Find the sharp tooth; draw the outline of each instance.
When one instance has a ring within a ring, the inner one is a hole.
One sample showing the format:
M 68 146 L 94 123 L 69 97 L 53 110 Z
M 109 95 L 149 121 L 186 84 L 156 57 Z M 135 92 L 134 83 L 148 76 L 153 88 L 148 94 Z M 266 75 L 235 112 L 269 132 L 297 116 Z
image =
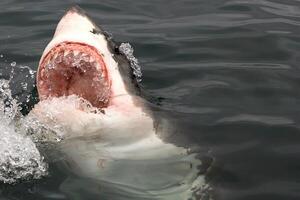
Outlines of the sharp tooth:
M 56 63 L 60 63 L 62 60 L 62 55 L 60 54 L 56 57 L 55 61 Z
M 94 57 L 90 57 L 90 61 L 92 64 L 95 60 Z
M 55 53 L 51 58 L 51 60 L 54 60 L 56 58 L 57 54 Z
M 77 57 L 79 58 L 83 56 L 81 55 L 84 53 L 80 52 L 79 52 Z
M 44 77 L 45 74 L 43 73 L 45 73 L 43 68 L 42 70 L 41 68 L 41 73 L 40 71 L 41 77 Z
M 90 58 L 89 55 L 85 54 L 83 55 L 83 59 L 85 62 L 89 62 Z
M 75 50 L 74 52 L 74 56 L 77 56 L 80 52 L 81 51 Z
M 95 62 L 95 66 L 97 70 L 101 70 L 102 71 L 99 63 Z
M 97 70 L 97 63 L 95 62 L 91 62 L 90 60 L 90 64 L 91 66 L 96 68 Z
M 64 51 L 64 57 L 68 55 L 69 51 L 67 50 L 68 51 Z

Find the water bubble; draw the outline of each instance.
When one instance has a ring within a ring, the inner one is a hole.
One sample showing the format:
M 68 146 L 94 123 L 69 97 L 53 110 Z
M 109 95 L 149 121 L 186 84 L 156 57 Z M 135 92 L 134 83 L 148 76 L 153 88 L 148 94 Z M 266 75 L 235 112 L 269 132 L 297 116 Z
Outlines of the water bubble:
M 25 92 L 27 89 L 28 84 L 26 82 L 22 82 L 21 85 L 22 88 Z
M 9 85 L 7 81 L 2 80 L 0 83 L 1 87 L 2 85 L 3 90 L 4 90 L 8 89 L 9 87 Z M 5 91 L 2 91 L 2 93 L 3 92 Z M 6 92 L 8 92 L 7 90 Z
M 16 62 L 14 62 L 16 61 L 12 62 L 9 64 L 13 67 L 17 66 L 16 65 Z
M 30 69 L 29 72 L 30 75 L 34 75 L 35 71 Z
M 29 73 L 31 79 L 32 78 L 33 79 L 36 72 L 36 71 L 32 69 L 28 66 L 24 65 L 26 66 L 19 66 L 20 69 L 27 69 Z M 28 77 L 28 75 L 25 76 Z
M 31 69 L 31 67 L 24 65 L 25 66 L 20 66 L 21 69 L 26 69 L 30 72 L 34 73 L 35 71 Z

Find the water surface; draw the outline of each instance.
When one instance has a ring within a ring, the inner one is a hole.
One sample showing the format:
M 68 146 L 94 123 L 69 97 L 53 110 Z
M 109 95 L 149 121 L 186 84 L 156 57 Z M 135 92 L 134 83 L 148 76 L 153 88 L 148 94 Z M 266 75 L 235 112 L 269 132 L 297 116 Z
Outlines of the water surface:
M 168 137 L 167 141 L 187 147 L 197 146 L 205 167 L 203 172 L 214 193 L 213 199 L 224 200 L 254 200 L 299 199 L 300 162 L 298 142 L 300 138 L 299 129 L 299 89 L 300 79 L 298 66 L 300 45 L 299 32 L 300 2 L 295 0 L 282 1 L 274 0 L 229 0 L 201 1 L 197 0 L 129 1 L 87 1 L 79 0 L 57 1 L 23 1 L 3 0 L 0 4 L 0 67 L 1 78 L 9 79 L 13 61 L 17 64 L 11 84 L 12 93 L 22 102 L 23 113 L 27 113 L 37 101 L 34 86 L 34 80 L 29 75 L 29 70 L 17 66 L 28 66 L 35 71 L 42 51 L 51 38 L 58 21 L 68 7 L 76 3 L 84 8 L 96 22 L 111 33 L 117 41 L 129 41 L 135 49 L 135 56 L 139 59 L 143 72 L 142 84 L 149 94 L 160 99 L 160 110 L 175 120 L 179 121 L 178 126 L 181 130 Z M 1 185 L 1 199 L 69 199 L 66 195 L 60 191 L 60 184 L 69 176 L 61 170 L 50 167 L 50 176 L 41 180 L 37 183 L 21 184 L 13 186 Z M 27 87 L 21 87 L 23 82 L 27 82 Z

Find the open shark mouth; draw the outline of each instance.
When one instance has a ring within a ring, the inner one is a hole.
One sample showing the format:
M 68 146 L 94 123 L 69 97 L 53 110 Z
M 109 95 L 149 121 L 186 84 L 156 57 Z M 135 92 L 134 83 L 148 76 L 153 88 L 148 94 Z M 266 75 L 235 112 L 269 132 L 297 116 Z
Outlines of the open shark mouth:
M 40 99 L 43 100 L 50 97 L 55 97 L 76 95 L 90 102 L 95 107 L 102 108 L 108 106 L 111 90 L 110 88 L 111 84 L 107 69 L 102 57 L 95 48 L 86 44 L 74 42 L 64 42 L 57 45 L 49 51 L 40 63 L 37 79 L 37 86 Z

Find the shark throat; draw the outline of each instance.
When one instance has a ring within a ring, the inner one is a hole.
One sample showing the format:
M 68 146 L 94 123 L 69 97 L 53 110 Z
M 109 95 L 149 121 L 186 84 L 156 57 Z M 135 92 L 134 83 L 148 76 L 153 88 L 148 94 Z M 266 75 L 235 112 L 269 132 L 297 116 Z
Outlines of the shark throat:
M 64 42 L 57 45 L 49 51 L 49 53 L 45 56 L 40 65 L 37 78 L 37 86 L 40 98 L 43 100 L 52 97 L 76 95 L 90 102 L 95 107 L 103 108 L 108 106 L 111 92 L 110 86 L 111 84 L 105 63 L 102 57 L 94 47 L 82 43 L 68 42 Z

